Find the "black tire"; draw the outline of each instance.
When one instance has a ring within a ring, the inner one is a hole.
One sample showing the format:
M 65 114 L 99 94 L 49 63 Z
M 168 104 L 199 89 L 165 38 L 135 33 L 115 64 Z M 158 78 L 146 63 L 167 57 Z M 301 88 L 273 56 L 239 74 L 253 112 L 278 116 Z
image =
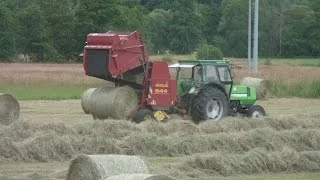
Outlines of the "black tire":
M 258 119 L 256 118 L 260 118 L 267 115 L 266 114 L 266 113 L 263 107 L 259 105 L 253 105 L 249 107 L 246 114 L 247 114 L 248 117 Z
M 189 93 L 182 95 L 180 98 L 180 108 L 186 110 L 186 112 L 189 112 L 191 102 L 192 98 L 193 95 L 191 94 L 187 94 Z
M 198 124 L 200 121 L 211 120 L 215 122 L 219 121 L 222 118 L 228 115 L 229 111 L 229 102 L 224 92 L 217 88 L 211 87 L 213 88 L 206 88 L 200 91 L 193 99 L 191 103 L 190 113 L 194 122 Z
M 136 123 L 139 123 L 143 121 L 152 120 L 152 121 L 156 119 L 155 118 L 154 115 L 152 111 L 148 109 L 141 109 L 139 110 L 135 113 L 134 120 Z

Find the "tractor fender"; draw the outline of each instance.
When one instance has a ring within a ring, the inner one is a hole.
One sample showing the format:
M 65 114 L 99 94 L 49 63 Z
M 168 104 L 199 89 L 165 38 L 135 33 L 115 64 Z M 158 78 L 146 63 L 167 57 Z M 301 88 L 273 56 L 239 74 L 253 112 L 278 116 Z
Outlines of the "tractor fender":
M 203 90 L 203 89 L 210 88 L 217 88 L 221 90 L 223 93 L 224 91 L 224 93 L 229 100 L 229 96 L 224 87 L 223 84 L 219 83 L 212 82 L 207 84 L 203 86 L 202 86 L 199 92 Z

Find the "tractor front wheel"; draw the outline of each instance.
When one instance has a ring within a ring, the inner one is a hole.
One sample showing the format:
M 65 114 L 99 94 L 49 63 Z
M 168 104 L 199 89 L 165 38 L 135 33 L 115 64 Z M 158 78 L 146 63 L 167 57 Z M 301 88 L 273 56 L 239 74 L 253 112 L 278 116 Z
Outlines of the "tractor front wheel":
M 143 121 L 151 121 L 155 120 L 155 119 L 154 115 L 152 111 L 148 109 L 141 109 L 139 110 L 135 113 L 134 120 L 136 123 L 139 123 Z
M 208 88 L 201 90 L 193 99 L 191 103 L 190 113 L 194 122 L 198 124 L 200 121 L 209 120 L 216 122 L 220 120 L 222 118 L 228 115 L 229 110 L 228 101 L 228 100 L 224 92 L 217 88 Z
M 263 107 L 259 105 L 253 105 L 249 107 L 247 111 L 247 115 L 248 117 L 256 119 L 261 118 L 264 116 L 266 116 L 266 113 Z

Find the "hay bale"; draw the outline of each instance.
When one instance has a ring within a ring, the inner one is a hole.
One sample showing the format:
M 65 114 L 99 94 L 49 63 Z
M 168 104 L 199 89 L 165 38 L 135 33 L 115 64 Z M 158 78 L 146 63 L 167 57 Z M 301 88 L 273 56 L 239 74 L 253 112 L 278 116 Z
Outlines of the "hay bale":
M 90 114 L 90 104 L 91 96 L 93 93 L 97 88 L 90 88 L 85 91 L 83 93 L 81 97 L 81 106 L 83 110 L 86 114 Z
M 269 98 L 268 85 L 267 86 L 268 82 L 266 80 L 257 78 L 248 77 L 244 77 L 241 81 L 240 84 L 246 86 L 255 87 L 257 90 L 257 99 L 260 100 L 265 100 Z
M 123 174 L 148 174 L 149 172 L 148 168 L 144 161 L 139 157 L 135 156 L 117 155 L 81 155 L 72 160 L 71 162 L 67 176 L 67 180 L 98 180 L 107 178 L 113 176 Z
M 109 177 L 106 179 L 104 180 L 174 180 L 173 178 L 168 176 L 162 175 L 143 174 L 120 174 L 122 175 L 118 175 Z
M 1 94 L 0 92 L 0 124 L 7 125 L 11 124 L 13 122 L 19 120 L 20 108 L 18 101 L 16 99 L 16 98 L 9 94 Z
M 90 103 L 91 113 L 92 114 L 94 118 L 101 119 L 113 118 L 114 119 L 125 119 L 129 117 L 133 111 L 137 109 L 138 105 L 138 98 L 136 93 L 135 90 L 130 87 L 126 86 L 122 86 L 124 87 L 113 88 L 109 87 L 105 87 L 97 88 L 92 94 Z

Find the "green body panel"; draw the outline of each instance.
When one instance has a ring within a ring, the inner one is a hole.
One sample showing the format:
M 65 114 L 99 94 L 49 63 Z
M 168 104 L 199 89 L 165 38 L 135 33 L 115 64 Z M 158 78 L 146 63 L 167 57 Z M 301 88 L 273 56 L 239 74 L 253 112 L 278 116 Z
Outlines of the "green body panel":
M 240 105 L 241 104 L 245 105 L 254 104 L 256 100 L 256 88 L 252 87 L 250 87 L 239 85 L 233 85 L 230 97 L 231 102 L 232 101 L 240 101 Z

